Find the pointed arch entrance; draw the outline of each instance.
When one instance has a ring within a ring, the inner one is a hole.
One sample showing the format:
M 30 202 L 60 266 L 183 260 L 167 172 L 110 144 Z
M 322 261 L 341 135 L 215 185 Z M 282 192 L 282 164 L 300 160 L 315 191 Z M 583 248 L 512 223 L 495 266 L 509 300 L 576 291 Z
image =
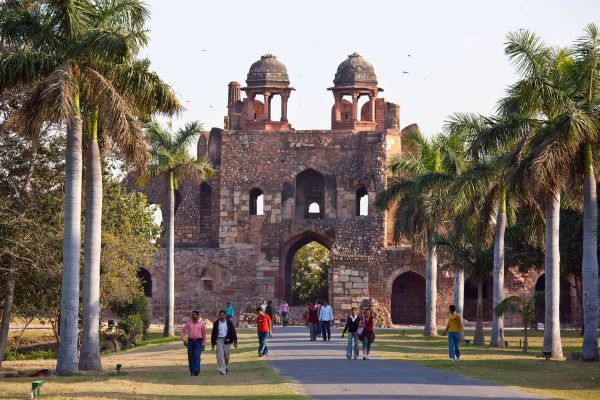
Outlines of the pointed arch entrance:
M 282 252 L 280 260 L 279 290 L 277 292 L 277 296 L 280 300 L 285 299 L 291 304 L 295 304 L 292 292 L 292 272 L 294 256 L 302 247 L 312 242 L 316 242 L 323 246 L 330 251 L 333 243 L 333 239 L 319 233 L 311 231 L 306 231 L 288 240 L 282 247 Z M 328 281 L 331 282 L 331 267 L 328 276 Z M 331 285 L 329 285 L 329 297 L 331 297 Z
M 396 324 L 425 324 L 425 279 L 420 275 L 412 271 L 407 271 L 397 276 L 394 280 L 392 285 L 391 310 L 392 322 Z

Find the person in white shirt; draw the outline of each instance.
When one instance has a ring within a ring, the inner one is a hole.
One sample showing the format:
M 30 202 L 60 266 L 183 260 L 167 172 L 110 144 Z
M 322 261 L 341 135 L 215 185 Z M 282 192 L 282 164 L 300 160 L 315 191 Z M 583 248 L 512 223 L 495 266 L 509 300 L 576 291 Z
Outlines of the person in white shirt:
M 323 300 L 323 305 L 320 309 L 319 316 L 319 321 L 321 325 L 322 329 L 322 335 L 324 341 L 330 340 L 331 336 L 331 323 L 334 319 L 333 313 L 332 309 L 327 300 Z
M 224 310 L 219 311 L 218 320 L 214 322 L 211 337 L 212 350 L 214 351 L 216 346 L 216 351 L 217 367 L 220 375 L 225 375 L 228 373 L 228 369 L 230 357 L 231 345 L 232 343 L 236 349 L 237 347 L 237 335 L 232 321 L 227 319 Z

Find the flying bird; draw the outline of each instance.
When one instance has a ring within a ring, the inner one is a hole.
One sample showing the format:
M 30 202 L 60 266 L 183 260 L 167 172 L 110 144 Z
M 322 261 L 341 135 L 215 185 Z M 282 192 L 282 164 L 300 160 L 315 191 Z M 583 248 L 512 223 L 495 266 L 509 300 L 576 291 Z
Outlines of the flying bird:
M 408 57 L 412 57 L 412 55 L 411 54 L 407 54 Z
M 402 71 L 403 74 L 409 74 L 409 72 L 407 71 Z

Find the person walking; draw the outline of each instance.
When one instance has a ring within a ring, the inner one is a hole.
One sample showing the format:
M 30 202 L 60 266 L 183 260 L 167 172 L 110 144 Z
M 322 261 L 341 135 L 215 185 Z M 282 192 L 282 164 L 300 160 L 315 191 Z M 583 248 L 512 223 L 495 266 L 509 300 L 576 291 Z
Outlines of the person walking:
M 369 360 L 371 347 L 375 339 L 374 328 L 375 319 L 370 309 L 365 309 L 363 318 L 362 322 L 357 332 L 362 343 L 363 360 Z
M 351 315 L 347 317 L 346 324 L 342 333 L 341 336 L 343 339 L 345 333 L 348 332 L 348 341 L 346 351 L 346 355 L 347 359 L 351 359 L 353 355 L 356 360 L 359 354 L 359 340 L 357 331 L 358 331 L 361 322 L 361 318 L 358 314 L 356 307 L 352 307 L 351 311 Z M 354 352 L 352 352 L 352 347 L 354 347 Z
M 449 358 L 450 362 L 458 361 L 461 355 L 459 348 L 459 343 L 461 335 L 463 332 L 463 326 L 462 321 L 460 315 L 456 312 L 456 308 L 453 304 L 449 306 L 450 316 L 448 322 L 445 329 L 441 335 L 446 335 L 448 332 L 448 340 Z
M 283 327 L 284 327 L 288 326 L 289 322 L 288 323 L 289 306 L 285 299 L 284 299 L 281 304 L 279 308 L 280 315 L 281 313 Z
M 270 317 L 270 326 L 269 337 L 272 337 L 273 323 L 274 323 L 275 311 L 271 300 L 269 300 L 266 307 L 264 312 Z
M 191 315 L 191 319 L 184 324 L 180 332 L 180 338 L 187 348 L 188 354 L 188 361 L 190 373 L 193 376 L 198 376 L 200 372 L 201 352 L 205 350 L 205 324 L 200 320 L 198 311 L 194 310 Z
M 309 331 L 310 337 L 310 341 L 316 341 L 317 333 L 317 326 L 319 325 L 318 314 L 316 307 L 309 303 L 307 306 L 307 324 Z
M 216 346 L 216 354 L 217 368 L 221 376 L 228 374 L 228 367 L 230 359 L 231 345 L 233 344 L 236 349 L 237 347 L 237 334 L 233 322 L 229 319 L 227 319 L 225 310 L 219 310 L 218 319 L 214 322 L 211 337 L 211 345 L 213 352 Z
M 232 321 L 233 319 L 234 314 L 234 310 L 230 302 L 227 302 L 225 309 L 224 307 L 225 316 L 226 314 L 226 319 Z
M 330 341 L 331 335 L 331 322 L 334 320 L 332 308 L 328 304 L 327 300 L 323 300 L 323 305 L 320 309 L 319 316 L 319 321 L 321 325 L 321 329 L 323 338 L 323 341 Z
M 258 306 L 256 310 L 257 314 L 256 322 L 258 338 L 259 342 L 258 353 L 259 357 L 263 357 L 268 355 L 267 338 L 270 333 L 271 325 L 271 320 L 269 316 Z
M 321 324 L 319 320 L 320 310 L 322 306 L 322 302 L 321 300 L 317 300 L 315 304 L 315 309 L 317 316 L 317 324 L 316 335 L 317 337 L 321 336 Z

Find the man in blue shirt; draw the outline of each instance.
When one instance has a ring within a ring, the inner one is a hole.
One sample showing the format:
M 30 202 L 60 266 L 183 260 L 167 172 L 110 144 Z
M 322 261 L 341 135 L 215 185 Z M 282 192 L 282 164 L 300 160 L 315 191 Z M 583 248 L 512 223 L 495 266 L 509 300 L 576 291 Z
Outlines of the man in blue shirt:
M 331 334 L 331 323 L 334 319 L 333 313 L 332 309 L 327 300 L 323 300 L 323 304 L 320 310 L 319 315 L 319 321 L 322 327 L 322 335 L 324 341 L 329 340 L 330 342 Z

